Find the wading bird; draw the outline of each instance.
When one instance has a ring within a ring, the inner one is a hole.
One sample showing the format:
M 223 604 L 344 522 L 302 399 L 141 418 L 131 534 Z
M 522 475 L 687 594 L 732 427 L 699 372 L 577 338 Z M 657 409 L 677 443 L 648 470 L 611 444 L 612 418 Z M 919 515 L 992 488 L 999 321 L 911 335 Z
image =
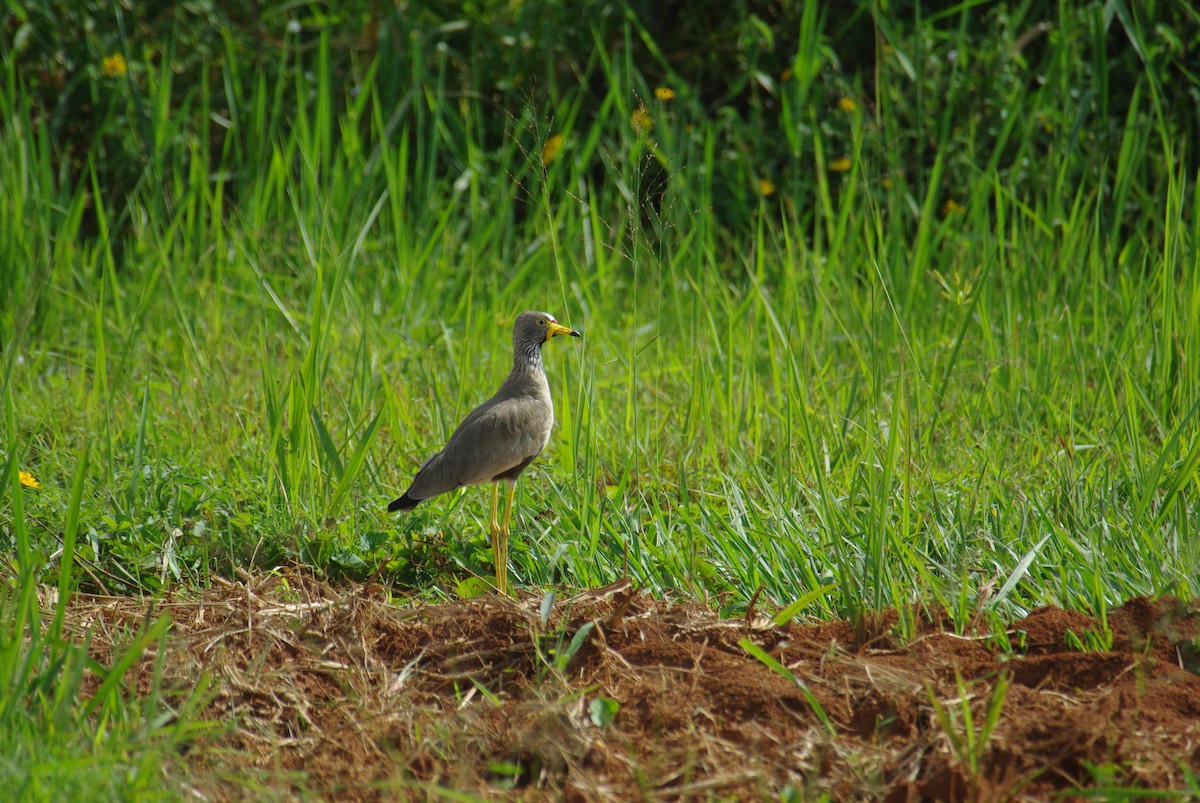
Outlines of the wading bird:
M 495 567 L 497 591 L 506 594 L 509 526 L 517 477 L 542 451 L 548 442 L 553 424 L 553 405 L 541 354 L 542 346 L 557 334 L 581 337 L 580 333 L 560 324 L 549 313 L 530 311 L 518 315 L 513 328 L 513 367 L 508 377 L 493 396 L 471 412 L 456 429 L 442 449 L 424 462 L 405 494 L 388 505 L 388 512 L 410 510 L 423 501 L 463 486 L 492 482 L 490 531 Z M 497 521 L 498 493 L 501 480 L 509 485 L 503 523 Z

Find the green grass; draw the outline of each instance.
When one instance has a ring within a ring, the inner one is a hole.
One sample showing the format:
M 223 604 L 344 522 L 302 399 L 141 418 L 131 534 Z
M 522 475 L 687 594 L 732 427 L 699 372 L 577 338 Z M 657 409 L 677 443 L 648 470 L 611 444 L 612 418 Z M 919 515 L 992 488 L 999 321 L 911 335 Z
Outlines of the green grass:
M 34 801 L 71 799 L 126 800 L 157 798 L 163 794 L 163 767 L 172 760 L 180 746 L 209 728 L 196 720 L 196 705 L 204 697 L 201 683 L 193 694 L 166 694 L 159 688 L 159 665 L 149 671 L 149 693 L 131 693 L 133 666 L 161 644 L 171 626 L 168 618 L 159 618 L 115 635 L 119 647 L 105 664 L 91 654 L 91 635 L 66 622 L 67 607 L 73 588 L 74 557 L 87 459 L 86 449 L 78 454 L 79 461 L 69 492 L 61 551 L 56 554 L 57 581 L 50 585 L 37 584 L 31 534 L 27 529 L 21 489 L 12 455 L 5 463 L 5 484 L 11 494 L 11 531 L 16 545 L 0 596 L 0 782 L 10 799 Z M 8 442 L 15 436 L 12 398 L 5 397 Z
M 477 118 L 487 105 L 439 102 L 437 57 L 412 63 L 415 100 L 400 126 L 367 78 L 341 105 L 323 36 L 307 63 L 280 63 L 292 80 L 271 85 L 223 61 L 227 95 L 197 94 L 182 113 L 166 114 L 171 71 L 147 65 L 139 87 L 156 150 L 124 209 L 95 208 L 99 236 L 81 236 L 80 222 L 100 200 L 93 170 L 76 186 L 61 184 L 17 82 L 6 87 L 3 172 L 6 176 L 5 277 L 22 289 L 5 313 L 5 384 L 17 407 L 16 460 L 45 484 L 27 500 L 39 573 L 49 572 L 80 443 L 94 444 L 80 508 L 80 556 L 99 569 L 91 584 L 145 590 L 295 560 L 326 572 L 366 576 L 381 566 L 401 588 L 453 590 L 466 575 L 488 575 L 483 494 L 452 495 L 399 518 L 381 512 L 420 462 L 506 373 L 510 319 L 523 308 L 546 308 L 587 333 L 581 346 L 553 344 L 546 354 L 560 422 L 552 447 L 523 484 L 513 570 L 522 585 L 596 586 L 628 573 L 647 589 L 711 598 L 736 611 L 759 588 L 779 606 L 825 584 L 834 587 L 805 611 L 827 616 L 922 600 L 967 618 L 979 605 L 1010 613 L 1048 602 L 1097 610 L 1133 594 L 1197 592 L 1198 375 L 1189 359 L 1200 347 L 1194 181 L 1156 108 L 1154 83 L 1136 76 L 1126 129 L 1101 133 L 1117 148 L 1094 164 L 1080 134 L 1054 127 L 1080 63 L 1050 57 L 1042 88 L 1009 87 L 1000 132 L 981 138 L 968 89 L 951 75 L 945 107 L 931 106 L 934 157 L 928 168 L 895 164 L 884 144 L 911 111 L 897 111 L 907 59 L 880 57 L 881 87 L 843 111 L 828 88 L 796 78 L 775 87 L 796 151 L 776 177 L 789 192 L 755 197 L 761 166 L 745 161 L 742 187 L 717 186 L 716 120 L 686 99 L 657 101 L 632 67 L 595 52 L 589 67 L 610 86 L 594 123 L 580 118 L 581 92 L 532 98 L 509 118 L 505 145 L 489 149 Z M 659 164 L 670 173 L 657 213 L 643 184 Z M 745 203 L 751 228 L 730 231 L 718 211 Z M 542 144 L 564 133 L 563 155 L 543 167 Z M 120 243 L 106 237 L 106 220 L 130 220 Z M 639 131 L 631 116 L 643 101 L 654 127 Z M 830 170 L 843 153 L 852 169 Z
M 391 517 L 383 509 L 471 407 L 489 395 L 508 370 L 511 319 L 524 308 L 547 309 L 586 335 L 580 343 L 551 343 L 545 354 L 559 421 L 551 446 L 520 485 L 511 570 L 520 588 L 597 586 L 627 575 L 654 594 L 684 593 L 739 613 L 761 587 L 761 604 L 780 608 L 823 587 L 793 614 L 840 617 L 911 602 L 943 605 L 961 627 L 981 612 L 1000 620 L 1048 602 L 1098 612 L 1134 594 L 1200 593 L 1200 371 L 1197 181 L 1153 70 L 1121 77 L 1130 95 L 1101 80 L 1100 15 L 1065 10 L 1030 82 L 1005 40 L 986 52 L 952 17 L 903 28 L 879 17 L 875 84 L 835 72 L 808 17 L 788 81 L 774 75 L 756 91 L 776 105 L 787 151 L 766 153 L 758 127 L 706 106 L 694 87 L 675 83 L 676 100 L 661 101 L 627 54 L 650 34 L 626 19 L 624 51 L 598 47 L 574 66 L 604 88 L 527 89 L 518 108 L 445 92 L 459 67 L 427 39 L 415 39 L 407 63 L 359 64 L 353 93 L 335 77 L 327 33 L 298 55 L 280 48 L 275 83 L 241 62 L 233 45 L 209 67 L 219 79 L 172 107 L 172 70 L 159 59 L 104 87 L 116 98 L 107 131 L 149 154 L 135 188 L 116 206 L 99 182 L 107 152 L 96 147 L 77 181 L 61 167 L 19 75 L 0 86 L 0 262 L 4 391 L 14 410 L 4 459 L 42 481 L 39 490 L 0 489 L 1 538 L 25 544 L 8 566 L 19 621 L 30 632 L 29 584 L 61 578 L 60 537 L 78 564 L 61 588 L 150 593 L 251 568 L 298 562 L 329 576 L 383 576 L 401 593 L 435 598 L 479 589 L 471 576 L 490 576 L 485 493 L 468 490 Z M 380 90 L 381 73 L 400 70 L 403 97 Z M 544 166 L 543 146 L 563 133 L 562 155 Z M 639 129 L 632 118 L 643 103 L 654 125 Z M 1132 37 L 1146 34 L 1138 20 L 1120 18 Z M 780 187 L 770 198 L 758 193 L 761 178 Z M 1128 109 L 1115 128 L 1103 110 Z

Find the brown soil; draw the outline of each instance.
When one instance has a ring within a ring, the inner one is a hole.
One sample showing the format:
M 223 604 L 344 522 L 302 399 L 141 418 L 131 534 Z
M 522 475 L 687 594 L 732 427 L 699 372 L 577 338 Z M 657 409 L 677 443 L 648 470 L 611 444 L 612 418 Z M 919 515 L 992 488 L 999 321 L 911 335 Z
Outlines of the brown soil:
M 790 789 L 795 799 L 966 800 L 1038 800 L 1117 787 L 1196 794 L 1200 768 L 1200 684 L 1193 641 L 1200 631 L 1199 609 L 1169 599 L 1135 599 L 1110 612 L 1111 650 L 1082 652 L 1067 645 L 1101 629 L 1093 617 L 1052 608 L 1038 609 L 1007 631 L 1018 655 L 1004 654 L 992 638 L 954 636 L 936 616 L 923 616 L 919 635 L 905 645 L 891 640 L 892 613 L 872 622 L 773 625 L 767 618 L 724 620 L 692 604 L 663 602 L 620 586 L 557 601 L 543 626 L 537 597 L 491 598 L 415 607 L 386 603 L 380 587 L 339 589 L 295 576 L 274 575 L 156 604 L 175 620 L 162 665 L 166 689 L 192 689 L 203 674 L 211 680 L 204 717 L 228 725 L 203 737 L 181 756 L 176 777 L 185 791 L 211 800 L 307 797 L 366 800 L 472 795 L 566 800 L 695 799 L 777 799 Z M 136 600 L 82 599 L 74 607 L 73 621 L 92 630 L 99 659 L 106 658 L 103 634 L 135 627 L 147 612 Z M 804 683 L 807 690 L 747 652 L 746 638 Z M 155 658 L 147 656 L 133 677 L 147 687 Z M 612 720 L 598 725 L 600 698 L 616 702 Z M 568 645 L 586 623 L 595 623 L 571 656 Z M 999 707 L 998 721 L 985 739 L 988 706 Z

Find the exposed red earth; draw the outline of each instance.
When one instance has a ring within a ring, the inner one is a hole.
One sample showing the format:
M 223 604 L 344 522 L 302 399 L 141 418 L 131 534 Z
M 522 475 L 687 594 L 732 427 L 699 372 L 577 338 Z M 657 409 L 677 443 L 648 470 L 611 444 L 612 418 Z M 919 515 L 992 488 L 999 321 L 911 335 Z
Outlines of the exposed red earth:
M 1109 612 L 1111 650 L 1080 650 L 1101 625 L 1087 614 L 1041 607 L 1008 629 L 1013 655 L 987 634 L 956 636 L 936 614 L 922 614 L 917 637 L 900 644 L 892 635 L 893 613 L 856 628 L 846 621 L 775 626 L 767 618 L 725 620 L 694 604 L 658 600 L 624 587 L 557 600 L 543 625 L 540 596 L 492 597 L 435 605 L 386 604 L 380 587 L 337 587 L 296 576 L 265 576 L 161 601 L 154 608 L 175 621 L 165 648 L 163 686 L 190 690 L 204 672 L 212 680 L 203 716 L 227 726 L 194 743 L 180 759 L 178 783 L 210 800 L 295 796 L 344 800 L 424 799 L 445 792 L 531 800 L 778 799 L 789 786 L 800 799 L 956 800 L 1043 800 L 1111 788 L 1195 794 L 1200 776 L 1200 680 L 1196 650 L 1200 606 L 1171 599 L 1134 599 Z M 93 629 L 93 647 L 102 662 L 112 645 L 105 635 L 129 630 L 147 615 L 139 600 L 81 597 L 71 610 L 74 625 Z M 806 690 L 745 648 L 746 638 L 806 685 Z M 146 656 L 130 681 L 148 687 L 155 656 Z M 985 725 L 989 706 L 999 711 L 993 727 Z M 592 623 L 571 654 L 572 639 Z

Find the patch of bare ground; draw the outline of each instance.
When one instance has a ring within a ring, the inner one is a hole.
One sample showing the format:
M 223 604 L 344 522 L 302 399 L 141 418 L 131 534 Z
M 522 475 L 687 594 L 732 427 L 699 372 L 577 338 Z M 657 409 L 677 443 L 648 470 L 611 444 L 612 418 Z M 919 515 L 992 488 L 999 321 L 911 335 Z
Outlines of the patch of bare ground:
M 1004 654 L 990 638 L 956 636 L 927 615 L 916 639 L 896 644 L 886 635 L 894 616 L 882 615 L 869 640 L 847 622 L 774 626 L 768 619 L 724 620 L 693 604 L 657 600 L 623 587 L 558 600 L 543 625 L 539 597 L 489 598 L 411 607 L 386 602 L 380 587 L 334 587 L 292 574 L 263 577 L 158 601 L 154 609 L 175 621 L 163 656 L 147 656 L 130 678 L 148 686 L 156 658 L 161 657 L 164 687 L 182 691 L 209 677 L 204 716 L 227 726 L 198 740 L 179 760 L 176 777 L 185 793 L 212 800 L 307 797 L 346 800 L 422 799 L 452 793 L 508 798 L 581 800 L 775 798 L 789 787 L 805 800 L 826 792 L 833 800 L 1043 800 L 1104 785 L 1181 792 L 1200 772 L 1200 677 L 1184 668 L 1200 623 L 1197 607 L 1169 599 L 1133 599 L 1108 615 L 1113 647 L 1103 651 L 1071 649 L 1067 640 L 1101 628 L 1091 616 L 1049 608 L 1038 609 L 1008 630 L 1018 654 Z M 97 659 L 106 660 L 113 645 L 106 635 L 129 628 L 148 612 L 137 599 L 78 598 L 71 621 L 91 630 Z M 806 684 L 807 691 L 745 650 L 739 640 L 749 639 Z M 994 729 L 984 738 L 988 705 L 1000 707 Z M 616 702 L 611 721 L 604 720 L 603 700 Z M 589 622 L 593 624 L 572 653 L 571 641 Z

